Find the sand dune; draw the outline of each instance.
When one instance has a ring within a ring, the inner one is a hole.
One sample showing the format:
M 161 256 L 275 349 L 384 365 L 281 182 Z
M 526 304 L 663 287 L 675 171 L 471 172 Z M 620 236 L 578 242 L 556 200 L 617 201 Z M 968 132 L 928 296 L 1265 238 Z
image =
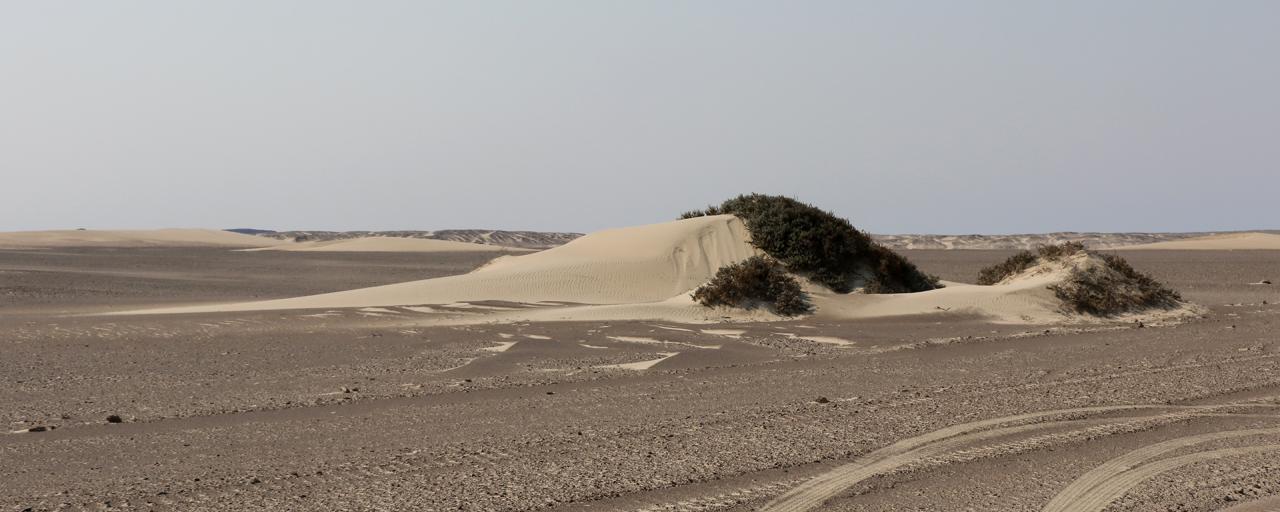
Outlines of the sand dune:
M 484 307 L 470 315 L 450 315 L 437 319 L 436 323 L 463 324 L 494 322 L 583 320 L 664 320 L 691 323 L 776 320 L 781 318 L 767 311 L 704 307 L 692 300 L 690 292 L 710 279 L 720 267 L 758 254 L 742 221 L 729 214 L 593 233 L 559 247 L 533 254 L 501 257 L 468 274 L 311 296 L 266 301 L 157 309 L 131 313 L 179 313 L 433 305 L 462 308 L 465 302 L 500 301 L 530 304 L 549 301 L 556 305 L 532 308 Z M 895 294 L 839 294 L 812 283 L 805 284 L 818 317 L 842 320 L 933 314 L 968 314 L 986 317 L 996 322 L 1038 324 L 1077 321 L 1078 316 L 1066 314 L 1048 286 L 1065 278 L 1073 265 L 1093 265 L 1092 256 L 1082 253 L 1067 260 L 1045 263 L 991 287 L 948 282 L 946 288 L 917 293 Z M 397 240 L 346 241 L 379 245 Z M 449 242 L 419 240 L 433 244 Z
M 199 229 L 158 229 L 154 230 L 68 230 L 34 231 L 0 233 L 0 248 L 17 248 L 96 247 L 136 247 L 159 246 L 190 247 L 201 246 L 262 247 L 280 244 L 277 240 L 219 230 Z
M 1216 235 L 1171 241 L 1122 247 L 1118 250 L 1280 250 L 1280 235 L 1275 234 L 1251 232 L 1252 233 L 1235 233 Z
M 465 301 L 499 300 L 517 302 L 557 301 L 586 304 L 615 304 L 654 303 L 680 297 L 710 279 L 721 266 L 751 257 L 757 251 L 749 243 L 745 226 L 735 216 L 721 215 L 643 226 L 602 231 L 578 239 L 565 245 L 534 254 L 502 257 L 469 274 L 297 298 L 223 305 L 171 308 L 145 311 L 149 313 L 172 313 L 389 306 L 420 304 L 443 304 Z
M 359 238 L 311 242 L 279 242 L 275 245 L 247 250 L 314 252 L 481 252 L 526 251 L 529 249 L 514 248 L 446 240 L 415 238 L 387 237 L 365 237 Z

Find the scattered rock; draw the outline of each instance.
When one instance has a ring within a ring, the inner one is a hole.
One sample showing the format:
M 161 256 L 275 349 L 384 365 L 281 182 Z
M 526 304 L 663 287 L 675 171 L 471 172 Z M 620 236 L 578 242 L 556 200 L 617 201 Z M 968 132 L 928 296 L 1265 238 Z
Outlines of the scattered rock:
M 122 423 L 123 421 L 122 417 L 118 415 L 110 415 L 105 419 L 109 423 Z

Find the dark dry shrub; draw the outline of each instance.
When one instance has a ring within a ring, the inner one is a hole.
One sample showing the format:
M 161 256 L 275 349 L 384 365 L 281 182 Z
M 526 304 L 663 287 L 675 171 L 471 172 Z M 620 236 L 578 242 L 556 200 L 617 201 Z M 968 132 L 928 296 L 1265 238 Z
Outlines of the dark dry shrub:
M 1069 257 L 1085 250 L 1084 244 L 1076 241 L 1071 241 L 1058 244 L 1042 245 L 1037 248 L 1037 252 L 1040 258 L 1050 261 L 1056 261 L 1062 258 Z
M 977 283 L 981 285 L 993 285 L 998 283 L 1008 277 L 1019 273 L 1035 265 L 1038 261 L 1038 257 L 1030 251 L 1023 250 L 1011 256 L 1002 263 L 986 267 L 981 269 Z
M 1113 254 L 1097 254 L 1102 260 L 1102 264 L 1085 268 L 1075 267 L 1064 282 L 1049 287 L 1068 309 L 1075 312 L 1100 316 L 1109 316 L 1154 308 L 1167 309 L 1178 307 L 1182 300 L 1179 293 L 1165 286 L 1146 274 L 1135 270 L 1125 259 Z
M 692 299 L 707 307 L 723 306 L 740 307 L 749 309 L 765 304 L 777 314 L 791 316 L 809 312 L 811 308 L 804 293 L 796 279 L 789 275 L 781 264 L 774 260 L 761 256 L 754 256 L 749 259 L 720 268 L 711 280 L 694 291 Z
M 791 272 L 804 276 L 837 292 L 848 293 L 862 279 L 884 284 L 877 288 L 903 292 L 924 291 L 940 287 L 937 280 L 921 272 L 911 263 L 892 251 L 873 242 L 870 236 L 858 230 L 847 221 L 828 212 L 788 197 L 752 194 L 742 195 L 701 211 L 686 212 L 682 219 L 704 215 L 733 214 L 742 219 L 751 234 L 752 244 L 780 262 Z M 869 278 L 864 274 L 869 271 L 873 274 Z
M 1082 243 L 1073 241 L 1059 244 L 1042 245 L 1037 247 L 1035 252 L 1025 250 L 1018 252 L 1001 263 L 984 268 L 979 272 L 978 285 L 994 285 L 1009 277 L 1022 272 L 1038 264 L 1041 260 L 1054 261 L 1085 251 L 1085 247 Z

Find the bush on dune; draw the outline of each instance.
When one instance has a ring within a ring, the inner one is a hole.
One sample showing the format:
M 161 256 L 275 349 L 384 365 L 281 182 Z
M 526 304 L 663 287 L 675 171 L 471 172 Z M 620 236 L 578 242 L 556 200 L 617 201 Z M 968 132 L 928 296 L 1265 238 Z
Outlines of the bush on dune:
M 777 314 L 791 316 L 808 313 L 811 309 L 799 284 L 786 270 L 783 266 L 774 260 L 763 256 L 754 256 L 746 260 L 720 268 L 712 280 L 696 289 L 693 294 L 694 300 L 708 307 L 722 306 L 741 307 L 749 309 L 765 304 Z
M 1056 262 L 1083 252 L 1097 259 L 1072 266 L 1066 278 L 1061 282 L 1048 287 L 1070 312 L 1100 316 L 1109 316 L 1151 309 L 1171 309 L 1179 306 L 1182 300 L 1180 294 L 1134 268 L 1119 255 L 1094 253 L 1086 250 L 1082 243 L 1068 242 L 1062 244 L 1041 246 L 1034 251 L 1021 251 L 1001 263 L 981 270 L 978 284 L 993 285 L 1046 261 Z
M 818 208 L 787 197 L 752 194 L 729 199 L 720 205 L 683 213 L 682 219 L 709 215 L 732 214 L 742 219 L 751 235 L 753 245 L 780 262 L 789 271 L 808 278 L 837 292 L 848 293 L 861 281 L 867 293 L 899 293 L 924 291 L 942 287 L 937 278 L 924 273 L 904 257 L 874 242 L 869 235 L 858 230 L 848 221 Z
M 1074 267 L 1066 280 L 1049 287 L 1067 308 L 1079 313 L 1101 316 L 1109 316 L 1151 309 L 1173 309 L 1180 305 L 1182 298 L 1179 293 L 1167 287 L 1150 276 L 1135 269 L 1125 260 L 1119 256 L 1111 254 L 1097 254 L 1101 259 L 1100 264 L 1086 267 Z
M 983 268 L 980 272 L 977 283 L 981 285 L 994 285 L 1009 277 L 1020 273 L 1038 264 L 1042 261 L 1057 261 L 1086 250 L 1081 242 L 1066 242 L 1061 244 L 1041 245 L 1034 252 L 1026 250 L 1018 252 L 1001 263 Z

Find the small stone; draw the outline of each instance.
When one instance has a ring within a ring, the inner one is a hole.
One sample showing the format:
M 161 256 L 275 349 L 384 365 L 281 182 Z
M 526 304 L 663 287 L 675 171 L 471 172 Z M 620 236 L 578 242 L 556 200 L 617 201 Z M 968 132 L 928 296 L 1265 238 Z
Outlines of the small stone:
M 122 423 L 123 421 L 122 417 L 118 415 L 110 415 L 105 419 L 109 423 Z
M 44 432 L 49 430 L 49 428 L 45 426 L 34 426 L 36 427 L 32 427 L 27 430 L 29 432 Z
M 248 482 L 251 484 L 257 484 L 261 483 L 261 480 L 259 478 L 255 477 L 254 477 Z
M 819 396 L 815 401 L 816 403 L 823 404 L 830 403 L 830 401 L 827 397 Z

